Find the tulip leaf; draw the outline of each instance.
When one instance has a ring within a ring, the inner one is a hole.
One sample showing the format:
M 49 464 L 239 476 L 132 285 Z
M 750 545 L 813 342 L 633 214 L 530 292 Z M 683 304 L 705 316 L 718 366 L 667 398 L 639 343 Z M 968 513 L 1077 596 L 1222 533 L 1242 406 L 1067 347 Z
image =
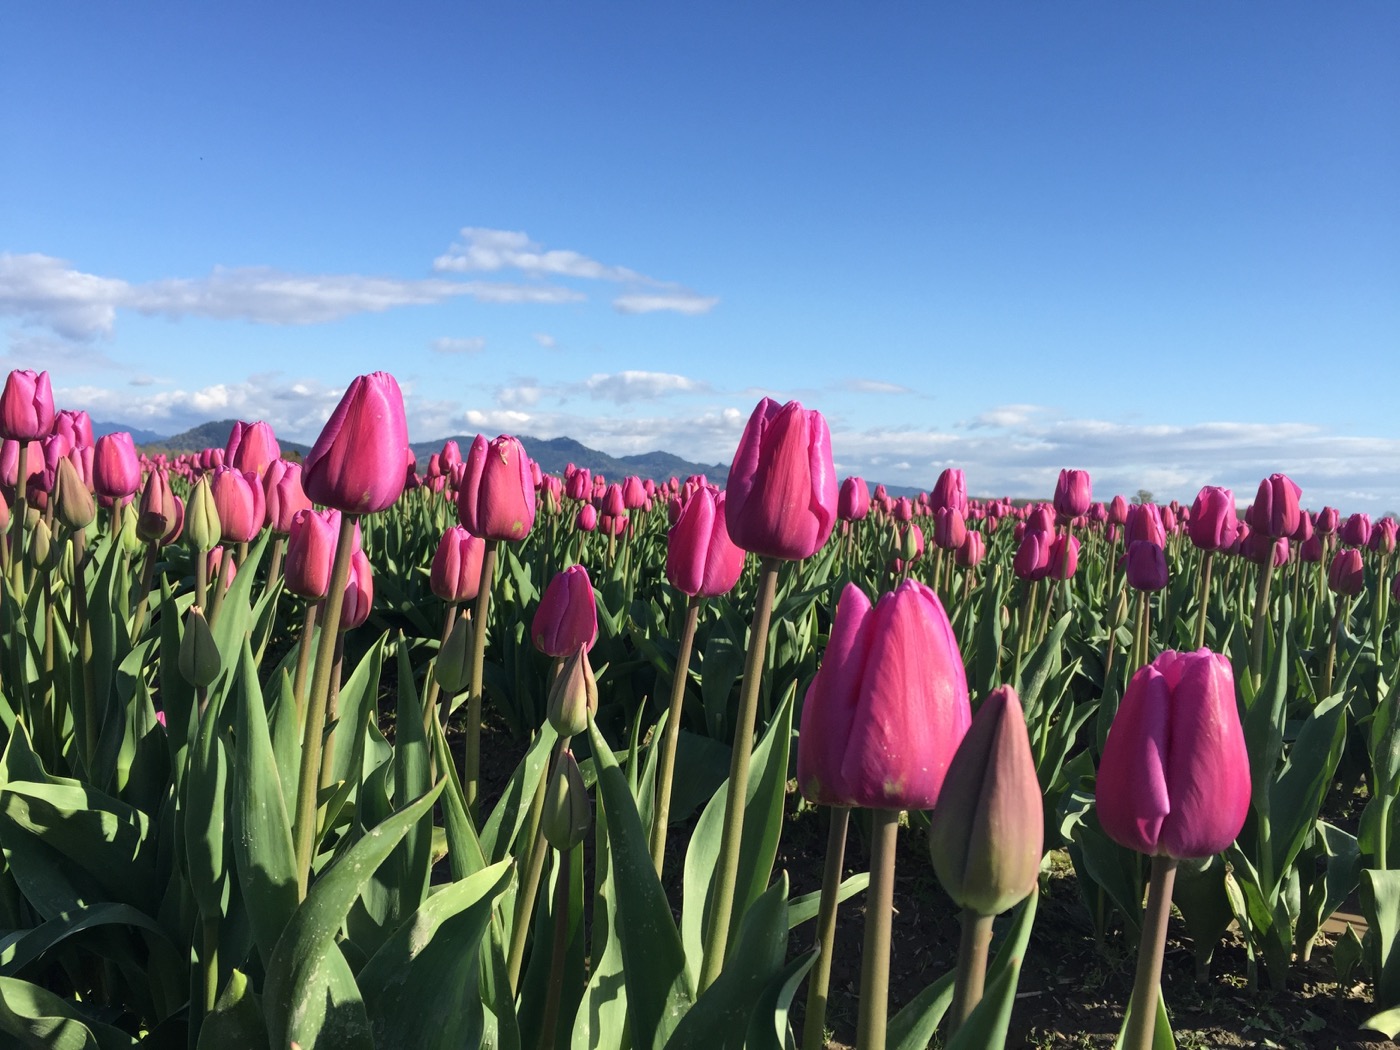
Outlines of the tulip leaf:
M 988 969 L 984 996 L 947 1044 L 947 1050 L 982 1050 L 986 1048 L 1004 1046 L 1016 995 L 1020 972 L 1037 909 L 1039 892 L 1036 888 L 1019 907 L 1006 939 Z
M 14 978 L 0 977 L 0 1033 L 15 1041 L 14 1045 L 25 1050 L 135 1050 L 136 1039 L 116 1028 L 90 1019 L 75 1005 L 38 986 Z
M 887 1044 L 889 1050 L 925 1050 L 932 1041 L 939 1025 L 951 1005 L 955 989 L 956 969 L 935 980 L 888 1021 Z
M 551 756 L 557 736 L 553 728 L 546 723 L 511 776 L 502 795 L 480 833 L 480 845 L 486 856 L 492 862 L 504 859 L 508 854 L 526 820 L 535 789 L 544 773 Z
M 709 637 L 703 649 L 700 667 L 702 675 L 701 684 L 702 703 L 707 727 L 712 738 L 722 739 L 733 734 L 725 732 L 729 722 L 729 705 L 731 694 L 742 672 L 745 658 L 744 646 L 730 633 L 717 628 Z
M 267 1030 L 257 998 L 252 992 L 247 978 L 239 969 L 234 969 L 213 1010 L 202 1022 L 199 1033 L 197 1050 L 268 1050 Z
M 1283 751 L 1286 715 L 1288 676 L 1287 646 L 1279 646 L 1260 690 L 1245 707 L 1242 722 L 1250 764 L 1252 786 L 1251 797 L 1256 810 L 1266 818 L 1270 811 L 1270 791 L 1275 779 L 1275 771 Z M 1247 672 L 1242 678 L 1249 679 Z
M 231 830 L 235 866 L 261 959 L 266 965 L 289 919 L 297 908 L 297 879 L 291 825 L 250 644 L 243 640 L 235 713 L 236 745 L 230 810 Z M 283 767 L 294 777 L 296 767 Z
M 377 1050 L 439 1050 L 478 1045 L 483 1032 L 483 1016 L 477 982 L 479 944 L 490 923 L 492 906 L 512 877 L 513 861 L 503 861 L 442 889 L 428 899 L 390 936 L 360 972 L 357 981 L 364 996 Z
M 599 795 L 596 816 L 596 874 L 592 926 L 593 938 L 590 955 L 594 962 L 574 1024 L 571 1042 L 572 1050 L 591 1050 L 595 1047 L 624 1046 L 627 1029 L 627 1001 L 623 955 L 618 924 L 618 888 L 611 863 L 607 829 L 606 801 Z
M 1158 990 L 1156 1015 L 1151 1044 L 1151 1050 L 1176 1050 L 1176 1044 L 1159 984 Z M 1131 1000 L 1125 1010 L 1124 1020 L 1115 1044 L 1114 1050 L 1122 1050 L 1127 1032 L 1128 1019 L 1131 1013 Z
M 821 892 L 815 891 L 789 901 L 788 916 L 790 928 L 795 928 L 799 925 L 816 917 L 819 911 Z M 862 891 L 868 886 L 870 872 L 860 872 L 846 879 L 840 884 L 837 894 L 837 904 L 842 903 L 855 894 Z
M 368 726 L 374 720 L 384 652 L 388 636 L 387 630 L 376 640 L 341 687 L 338 700 L 338 723 L 335 730 L 337 739 L 332 759 L 332 781 L 358 782 L 363 774 L 368 746 Z
M 1268 813 L 1271 825 L 1272 870 L 1280 880 L 1288 872 L 1317 818 L 1341 756 L 1346 736 L 1346 695 L 1335 694 L 1312 709 L 1290 749 L 1284 767 L 1269 789 L 1270 799 Z
M 430 792 L 368 832 L 321 874 L 283 932 L 269 962 L 262 1003 L 273 1047 L 285 1047 L 294 1039 L 306 1050 L 374 1050 L 366 1008 L 335 936 L 365 884 L 418 820 L 430 811 L 442 788 L 441 780 Z
M 1400 1007 L 1400 871 L 1392 869 L 1367 869 L 1361 874 L 1360 895 L 1361 911 L 1367 920 L 1369 931 L 1365 942 L 1369 947 L 1371 977 L 1374 982 L 1374 1003 L 1385 1011 Z M 1377 1027 L 1368 1021 L 1367 1027 Z
M 226 841 L 228 803 L 227 792 L 229 761 L 219 724 L 222 719 L 222 692 L 210 695 L 209 703 L 197 728 L 189 757 L 182 810 L 184 818 L 184 840 L 190 886 L 203 917 L 210 919 L 222 917 L 228 902 L 229 865 L 233 862 Z M 241 671 L 235 670 L 226 675 L 225 681 L 239 679 Z
M 769 981 L 756 1000 L 751 1016 L 744 1045 L 745 1050 L 786 1050 L 789 1039 L 788 1012 L 799 988 L 818 956 L 818 950 L 814 948 L 792 959 Z
M 13 976 L 46 951 L 71 935 L 93 927 L 105 925 L 126 925 L 140 927 L 165 939 L 166 931 L 151 918 L 128 905 L 112 903 L 100 903 L 57 916 L 32 929 L 14 931 L 0 939 L 0 976 Z
M 623 970 L 629 1005 L 629 1025 L 635 1050 L 661 1047 L 694 1001 L 693 984 L 687 971 L 685 954 L 662 887 L 653 866 L 646 835 L 622 770 L 590 716 L 589 730 L 597 767 L 599 792 L 603 799 L 618 889 L 618 935 L 624 960 Z

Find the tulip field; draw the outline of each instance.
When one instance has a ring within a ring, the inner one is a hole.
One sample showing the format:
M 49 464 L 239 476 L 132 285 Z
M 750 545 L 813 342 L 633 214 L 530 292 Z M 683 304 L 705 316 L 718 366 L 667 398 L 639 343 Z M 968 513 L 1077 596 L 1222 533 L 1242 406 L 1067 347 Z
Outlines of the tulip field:
M 1039 501 L 968 497 L 978 482 L 951 468 L 905 495 L 834 473 L 830 433 L 819 411 L 764 400 L 753 411 L 726 478 L 601 478 L 582 468 L 543 474 L 514 437 L 447 443 L 424 464 L 412 456 L 399 385 L 385 372 L 355 378 L 306 459 L 285 456 L 267 423 L 237 423 L 225 448 L 146 457 L 125 433 L 95 437 L 86 414 L 55 407 L 48 373 L 11 372 L 0 405 L 0 1047 L 192 1050 L 588 1050 L 1069 1047 L 1379 1046 L 1400 1031 L 1400 645 L 1395 520 L 1316 506 L 1281 472 L 1246 494 L 1206 486 L 1191 505 L 1125 501 L 1072 468 Z

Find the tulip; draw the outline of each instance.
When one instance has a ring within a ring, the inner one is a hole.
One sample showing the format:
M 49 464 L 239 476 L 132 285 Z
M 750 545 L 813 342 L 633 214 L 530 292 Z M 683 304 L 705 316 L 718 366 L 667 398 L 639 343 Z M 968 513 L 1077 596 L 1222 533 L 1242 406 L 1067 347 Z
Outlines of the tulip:
M 210 491 L 208 478 L 201 478 L 192 490 L 186 509 L 186 519 L 185 534 L 190 544 L 199 552 L 207 552 L 219 543 L 222 531 L 216 504 Z
M 1130 506 L 1122 495 L 1115 495 L 1107 507 L 1107 521 L 1112 524 L 1122 526 L 1126 524 Z
M 1340 542 L 1345 545 L 1358 548 L 1366 546 L 1372 533 L 1372 527 L 1369 515 L 1360 512 L 1350 515 L 1337 531 Z
M 271 464 L 279 460 L 281 455 L 280 446 L 270 425 L 261 421 L 250 423 L 239 421 L 234 424 L 227 443 L 223 462 L 241 471 L 251 473 L 262 479 Z
M 141 472 L 139 460 L 130 434 L 125 432 L 107 434 L 97 439 L 94 451 L 93 466 L 93 487 L 96 495 L 112 500 L 125 499 L 138 491 L 141 485 Z
M 1348 547 L 1337 550 L 1328 568 L 1328 585 L 1330 590 L 1339 595 L 1351 597 L 1361 593 L 1365 585 L 1365 568 L 1360 551 L 1354 547 Z
M 587 468 L 581 468 L 567 475 L 565 481 L 565 494 L 570 500 L 583 501 L 588 499 L 592 486 L 591 474 Z
M 55 413 L 50 379 L 47 371 L 36 373 L 31 370 L 12 370 L 9 374 L 0 397 L 0 437 L 11 440 L 28 441 L 40 439 L 49 435 L 53 429 Z
M 385 372 L 376 372 L 353 380 L 304 461 L 302 483 L 307 496 L 315 502 L 354 515 L 379 512 L 394 504 L 404 489 L 406 465 L 411 458 L 401 390 L 393 376 Z
M 1340 516 L 1337 509 L 1325 505 L 1318 513 L 1314 526 L 1316 532 L 1327 535 L 1337 531 Z
M 141 496 L 137 526 L 138 535 L 147 542 L 158 542 L 168 533 L 175 520 L 175 497 L 163 472 L 159 470 L 152 470 L 148 476 Z
M 1125 546 L 1137 540 L 1145 540 L 1164 548 L 1166 544 L 1166 535 L 1158 508 L 1153 503 L 1133 504 L 1128 509 L 1127 520 L 1125 524 Z
M 1276 473 L 1261 481 L 1255 500 L 1248 513 L 1248 522 L 1253 530 L 1276 539 L 1290 536 L 1297 530 L 1300 511 L 1299 502 L 1301 491 L 1297 485 L 1285 475 Z
M 1323 534 L 1316 533 L 1300 545 L 1299 552 L 1300 561 L 1311 564 L 1315 564 L 1321 561 L 1324 555 L 1323 540 Z
M 592 532 L 598 527 L 598 512 L 591 503 L 582 506 L 577 513 L 575 521 L 576 527 L 580 532 Z
M 1295 542 L 1302 543 L 1310 539 L 1314 534 L 1313 517 L 1308 511 L 1300 511 L 1298 528 L 1289 538 Z
M 540 826 L 546 841 L 556 850 L 567 851 L 582 843 L 591 825 L 591 809 L 587 789 L 578 765 L 571 750 L 565 749 L 558 755 L 546 789 Z
M 968 502 L 964 473 L 961 469 L 949 467 L 941 472 L 929 497 L 929 506 L 935 513 L 941 509 L 957 510 L 966 517 Z
M 1168 570 L 1163 547 L 1146 540 L 1133 540 L 1128 546 L 1125 558 L 1126 578 L 1129 586 L 1139 591 L 1157 591 L 1163 589 L 1168 581 Z
M 598 634 L 595 596 L 586 568 L 578 563 L 556 574 L 544 591 L 532 622 L 531 634 L 535 647 L 547 655 L 562 659 L 581 646 L 586 650 L 592 649 Z
M 55 508 L 57 518 L 71 529 L 78 530 L 84 529 L 96 518 L 96 509 L 92 495 L 70 459 L 65 458 L 58 464 L 57 473 L 58 490 Z
M 441 469 L 443 473 L 450 473 L 453 468 L 464 461 L 458 443 L 455 439 L 449 439 L 444 442 L 443 448 L 438 455 Z
M 475 535 L 492 540 L 522 540 L 532 529 L 536 512 L 536 496 L 528 458 L 521 443 L 515 437 L 499 436 L 488 444 L 480 436 L 473 444 L 466 461 L 467 470 L 459 491 L 458 512 L 460 523 Z
M 1241 541 L 1240 552 L 1245 559 L 1261 566 L 1267 565 L 1275 569 L 1287 562 L 1290 548 L 1287 537 L 1272 538 L 1266 534 L 1256 531 L 1251 531 Z
M 373 578 L 372 569 L 367 557 L 357 546 L 352 553 L 349 576 L 346 582 L 340 620 L 338 627 L 341 632 L 360 626 L 367 620 L 373 606 Z
M 263 475 L 266 523 L 273 533 L 279 535 L 289 535 L 292 519 L 298 511 L 312 509 L 312 503 L 304 490 L 302 480 L 303 468 L 301 464 L 277 459 L 268 465 Z
M 1192 506 L 1188 529 L 1191 541 L 1197 548 L 1206 551 L 1217 551 L 1227 548 L 1233 540 L 1238 524 L 1233 494 L 1230 489 L 1214 486 L 1205 486 L 1199 492 Z
M 942 507 L 935 511 L 934 522 L 934 542 L 940 549 L 957 551 L 963 546 L 968 534 L 963 514 L 957 508 Z
M 231 466 L 221 466 L 213 472 L 210 482 L 210 490 L 220 519 L 222 541 L 226 543 L 245 543 L 251 541 L 262 528 L 266 516 L 265 501 L 261 480 L 251 472 L 246 473 Z
M 1050 534 L 1041 531 L 1027 530 L 1021 540 L 1013 560 L 1013 570 L 1019 578 L 1032 581 L 1042 579 L 1049 571 L 1050 550 L 1052 539 Z
M 1087 513 L 1092 500 L 1091 478 L 1087 471 L 1081 470 L 1061 469 L 1054 495 L 1053 501 L 1056 513 L 1062 521 L 1067 521 Z
M 669 530 L 666 566 L 667 579 L 679 590 L 692 597 L 717 597 L 727 593 L 734 587 L 744 568 L 745 552 L 730 539 L 726 521 L 726 495 L 701 487 L 686 502 L 675 525 Z
M 66 436 L 73 447 L 91 447 L 94 443 L 94 438 L 91 420 L 87 412 L 79 410 L 60 410 L 54 414 L 53 432 Z
M 474 600 L 481 582 L 481 569 L 486 541 L 471 534 L 462 526 L 452 526 L 445 531 L 436 549 L 430 574 L 430 587 L 435 595 L 446 602 L 454 603 Z
M 622 490 L 623 504 L 627 510 L 637 510 L 645 506 L 647 499 L 646 489 L 640 478 L 630 475 L 624 479 Z
M 971 568 L 977 566 L 982 560 L 985 555 L 985 542 L 981 533 L 969 530 L 962 545 L 958 549 L 956 556 L 956 564 L 965 568 Z
M 200 688 L 206 688 L 216 680 L 222 669 L 222 658 L 202 609 L 198 606 L 191 606 L 187 615 L 178 655 L 177 666 L 183 678 L 190 684 Z
M 851 476 L 844 479 L 839 490 L 837 509 L 838 518 L 845 521 L 862 521 L 869 513 L 871 501 L 868 487 L 865 481 L 859 477 Z
M 547 709 L 548 721 L 562 739 L 580 734 L 586 730 L 588 715 L 596 713 L 598 702 L 596 679 L 587 655 L 587 647 L 581 643 L 569 655 L 551 687 Z
M 287 588 L 291 593 L 315 601 L 325 598 L 328 593 L 339 527 L 340 513 L 333 510 L 322 511 L 304 510 L 293 516 L 283 572 Z
M 947 767 L 971 720 L 965 671 L 947 616 L 932 589 L 908 579 L 873 605 L 854 584 L 848 584 L 840 597 L 826 655 L 807 692 L 801 719 L 797 769 L 799 786 L 808 799 L 821 804 L 891 809 L 930 809 L 936 801 Z
M 771 559 L 796 560 L 809 557 L 824 545 L 833 528 L 836 515 L 837 491 L 827 423 L 818 411 L 807 411 L 796 400 L 779 407 L 773 400 L 764 397 L 750 417 L 732 463 L 726 489 L 729 499 L 726 515 L 731 538 L 740 547 Z
M 227 577 L 222 580 L 225 592 L 237 575 L 237 567 L 231 554 L 221 546 L 216 546 L 209 551 L 205 557 L 207 578 L 217 584 L 221 577 L 221 573 L 227 570 Z M 216 609 L 218 604 L 217 600 L 211 604 L 211 609 Z
M 1395 518 L 1385 517 L 1378 520 L 1374 525 L 1367 545 L 1369 549 L 1387 555 L 1395 550 L 1397 539 L 1397 523 Z

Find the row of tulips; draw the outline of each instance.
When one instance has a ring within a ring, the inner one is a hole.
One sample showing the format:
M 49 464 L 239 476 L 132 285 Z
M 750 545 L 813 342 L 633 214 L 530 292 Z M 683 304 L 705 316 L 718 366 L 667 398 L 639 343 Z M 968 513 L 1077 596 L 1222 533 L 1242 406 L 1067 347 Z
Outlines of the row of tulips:
M 1066 470 L 1048 505 L 971 500 L 956 469 L 916 499 L 835 480 L 827 428 L 819 413 L 762 401 L 747 426 L 726 485 L 542 475 L 513 438 L 447 446 L 416 474 L 397 386 L 384 372 L 355 380 L 302 467 L 284 461 L 266 424 L 239 424 L 226 448 L 172 461 L 138 459 L 128 440 L 93 440 L 80 415 L 55 412 L 46 375 L 13 372 L 0 399 L 0 436 L 13 459 L 0 684 L 6 750 L 0 766 L 0 976 L 6 1034 L 71 1031 L 76 1045 L 306 1046 L 784 1046 L 787 1010 L 805 988 L 805 1047 L 820 1046 L 839 901 L 865 889 L 867 934 L 858 1045 L 924 1046 L 941 1022 L 954 1046 L 992 1046 L 1005 1038 L 1044 848 L 1067 848 L 1102 930 L 1116 921 L 1140 939 L 1140 969 L 1126 1019 L 1128 1046 L 1146 1046 L 1169 1030 L 1158 987 L 1167 911 L 1175 896 L 1203 964 L 1232 918 L 1276 986 L 1330 913 L 1359 886 L 1372 932 L 1339 945 L 1339 959 L 1369 968 L 1381 1007 L 1400 1004 L 1400 978 L 1388 969 L 1399 888 L 1387 862 L 1400 776 L 1388 673 L 1398 654 L 1386 621 L 1393 525 L 1303 510 L 1288 478 L 1266 478 L 1242 525 L 1229 492 L 1205 489 L 1193 507 L 1093 503 L 1087 473 Z M 901 812 L 927 813 L 932 864 L 965 921 L 957 969 L 891 1018 L 887 1002 L 893 849 Z M 792 901 L 773 870 L 792 763 L 804 797 L 831 810 L 828 870 L 821 895 Z M 481 720 L 488 695 L 528 750 L 489 812 L 481 785 Z M 1367 784 L 1361 836 L 1351 837 L 1321 816 L 1334 781 Z M 849 811 L 874 811 L 870 874 L 842 880 Z M 679 901 L 666 896 L 667 827 L 702 809 L 684 857 Z M 988 970 L 993 915 L 1020 904 L 1017 919 Z M 391 667 L 394 741 L 379 732 L 385 662 Z M 789 930 L 815 917 L 812 948 L 789 958 Z M 1307 545 L 1341 541 L 1324 579 Z M 581 848 L 596 806 L 596 845 L 590 879 Z

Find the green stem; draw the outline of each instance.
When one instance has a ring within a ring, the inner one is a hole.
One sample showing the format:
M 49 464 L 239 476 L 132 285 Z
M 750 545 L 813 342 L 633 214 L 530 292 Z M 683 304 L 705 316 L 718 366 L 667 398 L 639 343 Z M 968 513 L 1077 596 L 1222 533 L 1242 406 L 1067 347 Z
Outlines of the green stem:
M 1174 880 L 1178 861 L 1174 858 L 1157 856 L 1152 858 L 1150 879 L 1142 929 L 1136 975 L 1123 1045 L 1123 1050 L 1151 1050 L 1155 1033 L 1163 959 Z
M 1199 649 L 1204 647 L 1208 613 L 1210 589 L 1213 561 L 1213 551 L 1205 550 L 1202 556 L 1198 594 L 1195 648 Z
M 314 601 L 308 604 L 305 615 L 303 629 L 298 645 L 298 656 L 293 687 L 298 719 L 298 725 L 304 731 L 304 724 L 306 700 L 306 681 L 317 621 L 322 602 Z
M 315 848 L 318 785 L 321 767 L 322 744 L 332 668 L 346 585 L 350 570 L 356 515 L 342 514 L 334 561 L 308 701 L 299 774 L 294 826 L 294 837 L 298 884 L 298 900 L 305 900 Z
M 18 601 L 22 607 L 24 599 L 24 549 L 27 497 L 27 474 L 29 442 L 21 439 L 18 444 L 17 475 L 15 501 L 11 511 L 10 533 L 12 582 Z
M 846 841 L 850 810 L 846 807 L 834 807 L 829 810 L 830 824 L 817 923 L 816 945 L 818 953 L 809 981 L 802 1047 L 806 1050 L 823 1050 L 825 1043 L 825 1028 L 841 878 L 843 873 Z
M 464 764 L 462 781 L 466 802 L 470 813 L 475 819 L 479 789 L 481 713 L 482 709 L 485 651 L 488 613 L 500 541 L 492 538 L 486 541 L 483 556 L 481 574 L 473 621 L 471 678 L 469 688 Z
M 140 585 L 140 596 L 133 617 L 131 635 L 133 641 L 139 638 L 145 621 L 150 592 L 152 588 L 159 546 L 157 542 L 150 542 L 143 567 Z
M 890 945 L 893 907 L 893 890 L 899 811 L 879 809 L 872 812 L 871 868 L 866 900 L 865 934 L 859 1005 L 857 1046 L 862 1050 L 885 1050 L 888 1008 Z
M 345 631 L 336 631 L 333 663 L 327 696 L 326 715 L 326 724 L 332 728 L 324 737 L 319 785 L 320 789 L 326 789 L 332 782 L 335 747 L 335 735 L 334 728 L 338 719 L 338 701 L 343 671 L 344 645 Z
M 688 599 L 673 680 L 657 778 L 650 843 L 653 862 L 658 877 L 662 871 L 669 820 L 669 812 L 675 762 L 688 672 L 702 599 L 693 596 Z
M 698 990 L 702 992 L 710 986 L 722 970 L 728 942 L 738 868 L 753 737 L 769 627 L 781 561 L 765 556 L 761 562 L 759 586 L 746 657 L 726 795 L 726 808 L 717 868 L 714 903 Z
M 1259 566 L 1254 607 L 1249 669 L 1257 689 L 1261 682 L 1265 634 L 1267 629 L 1270 587 L 1274 569 L 1272 550 L 1270 550 L 1263 564 Z
M 550 851 L 541 828 L 541 819 L 548 782 L 560 755 L 568 748 L 570 738 L 562 737 L 557 740 L 540 778 L 520 840 L 530 851 L 523 864 L 520 887 L 517 897 L 507 964 L 508 979 L 512 995 L 516 992 L 523 963 L 525 950 L 545 861 Z
M 980 914 L 964 907 L 961 914 L 961 935 L 956 974 L 954 996 L 950 1010 L 948 1035 L 950 1039 L 967 1019 L 983 995 L 994 917 Z
M 212 1012 L 216 1003 L 219 986 L 219 920 L 217 916 L 203 918 L 202 926 L 203 948 L 201 963 L 204 978 L 203 987 L 204 998 L 203 1012 L 206 1016 Z
M 1332 619 L 1328 647 L 1322 673 L 1321 690 L 1317 698 L 1320 701 L 1331 695 L 1337 645 L 1339 634 L 1350 606 L 1351 597 L 1339 595 L 1335 613 Z

